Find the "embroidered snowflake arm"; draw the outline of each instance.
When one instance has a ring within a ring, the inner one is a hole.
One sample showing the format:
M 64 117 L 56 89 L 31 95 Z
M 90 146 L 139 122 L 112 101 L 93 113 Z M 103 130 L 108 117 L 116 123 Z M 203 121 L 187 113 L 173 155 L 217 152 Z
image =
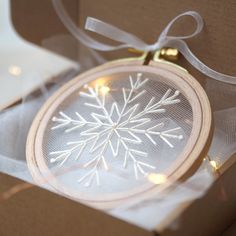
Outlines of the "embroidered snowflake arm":
M 72 147 L 72 148 L 64 150 L 58 151 L 54 151 L 49 153 L 49 155 L 54 156 L 56 157 L 52 157 L 50 160 L 51 163 L 60 162 L 59 166 L 62 166 L 68 159 L 72 154 L 74 152 L 77 150 L 79 150 L 77 154 L 77 156 L 76 158 L 77 160 L 83 151 L 88 141 L 87 140 L 83 142 L 71 143 L 67 143 L 67 145 L 73 144 L 77 144 Z
M 75 130 L 81 128 L 86 125 L 93 126 L 98 126 L 99 124 L 104 125 L 108 125 L 100 121 L 98 123 L 97 119 L 95 122 L 85 120 L 78 112 L 75 112 L 77 119 L 74 119 L 65 114 L 64 112 L 60 111 L 59 113 L 60 117 L 59 118 L 54 116 L 52 119 L 53 123 L 54 122 L 58 124 L 54 126 L 50 129 L 54 130 L 56 129 L 70 127 L 64 130 L 67 133 Z
M 132 161 L 134 170 L 135 178 L 137 179 L 139 178 L 139 174 L 143 175 L 141 176 L 145 176 L 149 173 L 145 171 L 144 168 L 149 169 L 155 169 L 155 167 L 149 164 L 144 162 L 137 159 L 137 157 L 146 157 L 148 156 L 146 152 L 138 151 L 140 150 L 130 149 L 128 146 L 125 140 L 121 138 L 121 142 L 126 151 L 125 152 L 125 156 L 123 164 L 123 167 L 126 168 L 129 159 Z
M 100 127 L 99 125 L 95 127 L 93 127 L 82 132 L 81 131 L 81 136 L 84 137 L 88 136 L 88 138 L 77 141 L 69 142 L 66 143 L 67 146 L 71 146 L 71 148 L 64 150 L 50 152 L 49 155 L 53 156 L 55 156 L 50 159 L 51 164 L 56 162 L 60 163 L 59 166 L 61 166 L 69 159 L 74 152 L 75 154 L 75 160 L 78 160 L 79 158 L 82 154 L 85 148 L 90 144 L 91 144 L 91 146 L 89 150 L 88 149 L 89 153 L 93 153 L 103 145 L 103 143 L 98 144 L 99 139 L 103 136 L 105 135 L 109 135 L 109 127 L 104 129 L 100 132 L 96 132 L 96 129 Z
M 92 169 L 87 173 L 81 177 L 78 181 L 80 183 L 84 182 L 84 186 L 87 187 L 89 187 L 95 179 L 98 186 L 100 185 L 100 179 L 98 170 L 102 168 L 103 168 L 107 171 L 109 169 L 108 166 L 107 161 L 104 155 L 108 147 L 112 133 L 110 133 L 103 142 L 99 145 L 98 144 L 95 150 L 100 149 L 99 154 L 85 164 L 84 163 L 84 168 L 87 168 L 92 166 Z
M 88 89 L 88 92 L 80 92 L 80 96 L 92 99 L 95 102 L 85 102 L 84 105 L 90 107 L 96 108 L 97 109 L 102 110 L 103 114 L 104 115 L 93 113 L 97 117 L 101 117 L 99 118 L 107 120 L 111 125 L 113 123 L 111 119 L 110 115 L 105 106 L 106 94 L 107 93 L 99 92 L 99 89 L 97 84 L 95 87 L 95 89 L 87 85 L 83 86 L 87 89 Z
M 120 126 L 124 126 L 130 122 L 132 123 L 139 122 L 139 119 L 142 118 L 147 115 L 153 113 L 162 113 L 166 112 L 166 108 L 165 110 L 164 106 L 176 104 L 180 102 L 180 99 L 176 98 L 179 96 L 180 92 L 177 90 L 175 91 L 173 95 L 169 96 L 171 94 L 172 90 L 170 89 L 168 89 L 161 99 L 157 102 L 155 102 L 155 97 L 152 97 L 149 101 L 148 103 L 143 110 L 135 115 L 130 116 L 129 119 L 124 122 L 120 124 Z
M 153 137 L 157 136 L 163 140 L 169 147 L 174 148 L 174 146 L 171 142 L 170 139 L 182 140 L 183 139 L 183 135 L 180 133 L 181 129 L 180 127 L 177 127 L 161 131 L 160 130 L 164 128 L 165 124 L 162 122 L 149 128 L 145 129 L 142 129 L 138 126 L 141 126 L 148 122 L 148 119 L 146 120 L 143 119 L 143 121 L 139 123 L 139 124 L 129 128 L 123 127 L 119 128 L 119 130 L 123 131 L 127 130 L 128 132 L 134 136 L 136 136 L 139 134 L 145 135 L 154 145 L 158 145 L 157 144 Z

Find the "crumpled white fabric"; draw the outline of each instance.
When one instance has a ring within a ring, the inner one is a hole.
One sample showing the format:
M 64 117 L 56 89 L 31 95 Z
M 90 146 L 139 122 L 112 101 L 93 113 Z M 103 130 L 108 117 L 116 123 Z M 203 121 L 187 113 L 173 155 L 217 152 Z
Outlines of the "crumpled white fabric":
M 76 71 L 70 71 L 65 74 L 58 76 L 57 81 L 52 83 L 47 86 L 42 86 L 40 90 L 26 97 L 18 104 L 4 110 L 0 112 L 0 172 L 2 172 L 21 179 L 27 181 L 32 182 L 32 179 L 29 173 L 26 161 L 25 149 L 28 132 L 31 126 L 32 122 L 40 108 L 50 95 L 69 79 L 73 77 Z

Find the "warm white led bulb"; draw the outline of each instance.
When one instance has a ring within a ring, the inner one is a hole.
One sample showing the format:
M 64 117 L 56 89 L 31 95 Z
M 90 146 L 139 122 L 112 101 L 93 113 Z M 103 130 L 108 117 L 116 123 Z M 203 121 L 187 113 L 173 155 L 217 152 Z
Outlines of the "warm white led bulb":
M 161 184 L 165 183 L 167 181 L 167 177 L 165 175 L 161 174 L 154 173 L 150 173 L 148 176 L 148 180 L 153 183 L 158 185 Z
M 21 67 L 15 65 L 11 65 L 10 67 L 9 65 L 8 71 L 11 75 L 15 76 L 19 76 L 22 72 L 22 71 Z
M 101 86 L 100 88 L 100 92 L 104 94 L 107 94 L 110 90 L 110 88 L 106 86 Z

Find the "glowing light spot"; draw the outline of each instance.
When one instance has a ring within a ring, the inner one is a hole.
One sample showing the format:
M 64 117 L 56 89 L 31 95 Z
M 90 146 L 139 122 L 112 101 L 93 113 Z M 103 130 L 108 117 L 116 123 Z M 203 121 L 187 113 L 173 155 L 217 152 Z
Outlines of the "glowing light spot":
M 110 90 L 110 88 L 106 86 L 101 86 L 100 88 L 100 92 L 104 94 L 107 94 Z
M 102 77 L 98 79 L 93 82 L 92 81 L 92 85 L 91 83 L 92 87 L 95 87 L 96 91 L 103 94 L 104 95 L 106 95 L 111 89 L 106 85 L 107 83 L 108 78 L 106 77 Z
M 154 173 L 150 173 L 148 176 L 148 180 L 153 183 L 158 185 L 161 184 L 165 183 L 167 181 L 167 177 L 165 175 L 161 174 Z
M 218 168 L 218 166 L 216 162 L 212 160 L 211 162 L 210 160 L 210 164 L 216 171 Z
M 92 81 L 93 86 L 100 88 L 100 87 L 104 86 L 107 80 L 106 78 L 100 78 L 98 79 L 93 82 Z
M 10 67 L 9 65 L 8 71 L 11 75 L 15 76 L 19 76 L 22 72 L 22 71 L 21 67 L 15 65 L 11 65 Z

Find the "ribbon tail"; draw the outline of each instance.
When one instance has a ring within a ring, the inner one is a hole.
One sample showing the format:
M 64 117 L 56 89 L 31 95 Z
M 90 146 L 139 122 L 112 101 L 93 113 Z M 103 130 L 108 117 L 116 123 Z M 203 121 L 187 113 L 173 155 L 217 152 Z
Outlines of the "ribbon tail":
M 221 82 L 232 84 L 236 84 L 236 77 L 234 76 L 227 75 L 216 71 L 212 69 L 207 66 L 195 56 L 189 48 L 187 44 L 182 40 L 178 39 L 169 39 L 171 40 L 166 40 L 165 45 L 166 46 L 170 47 L 177 48 L 186 59 L 189 63 L 202 73 L 209 77 L 210 77 Z

